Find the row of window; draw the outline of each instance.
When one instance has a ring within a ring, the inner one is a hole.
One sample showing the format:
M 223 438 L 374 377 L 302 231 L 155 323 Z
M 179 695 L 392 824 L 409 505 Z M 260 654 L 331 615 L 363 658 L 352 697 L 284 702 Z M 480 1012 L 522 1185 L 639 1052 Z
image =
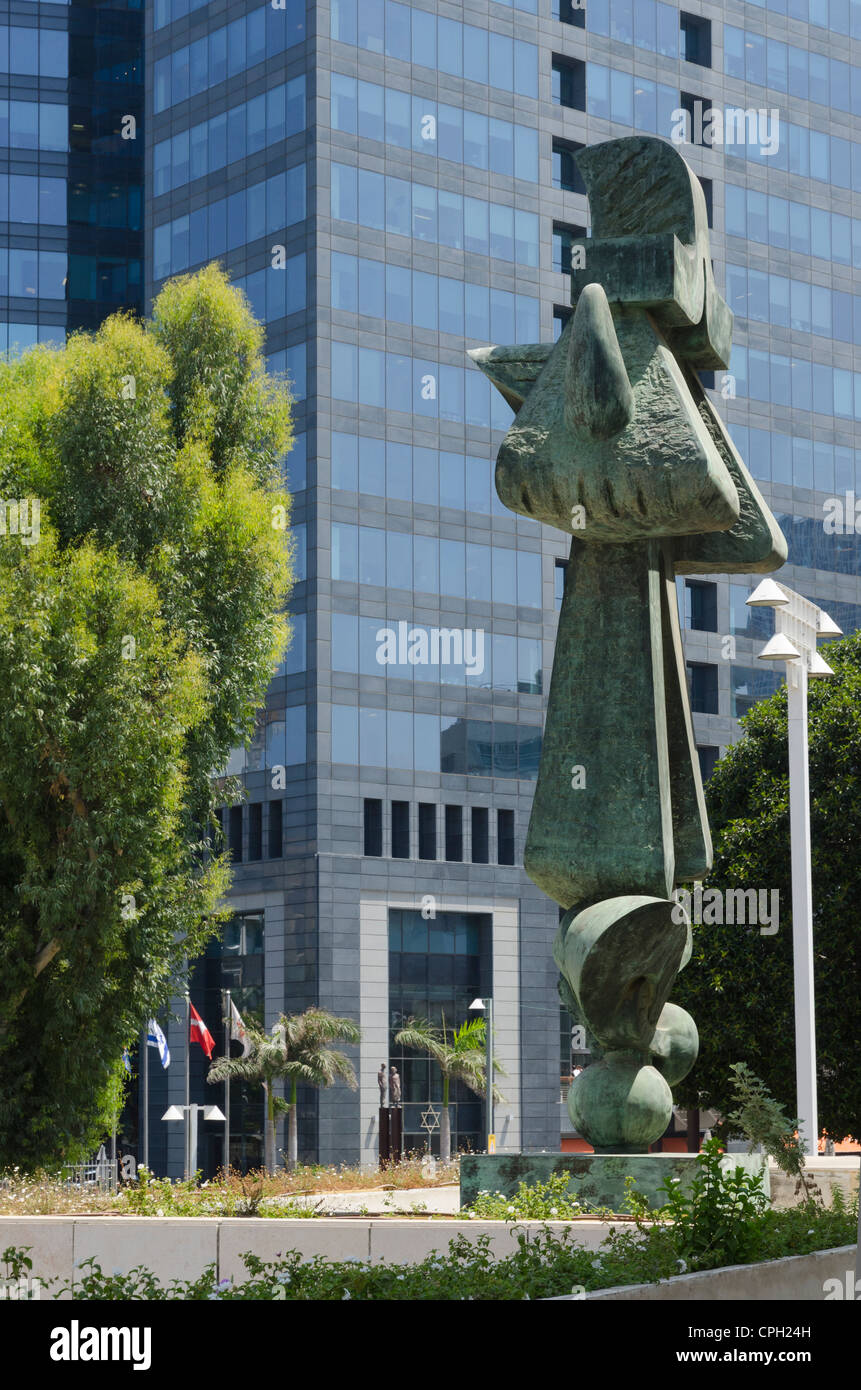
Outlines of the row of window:
M 303 41 L 305 37 L 305 0 L 283 0 L 283 7 L 266 4 L 157 60 L 154 65 L 153 111 L 157 114 L 230 78 Z
M 285 376 L 291 385 L 292 393 L 295 400 L 304 400 L 307 393 L 307 344 L 303 341 L 292 346 L 266 354 L 267 368 L 270 373 Z M 300 528 L 293 526 L 292 533 L 295 539 Z
M 13 221 L 17 223 L 65 226 L 67 219 L 66 179 L 43 176 L 0 173 L 0 222 Z
M 861 297 L 788 277 L 728 263 L 726 269 L 726 299 L 734 313 L 740 317 L 861 345 Z
M 442 840 L 443 858 L 449 862 L 463 862 L 465 857 L 464 810 L 468 811 L 470 831 L 470 862 L 480 864 L 491 863 L 490 812 L 487 807 L 470 807 L 446 804 L 443 808 Z M 412 858 L 411 803 L 394 799 L 390 804 L 388 847 L 391 857 L 405 859 Z M 438 808 L 436 804 L 419 802 L 416 807 L 416 847 L 418 860 L 438 860 Z M 383 801 L 376 798 L 365 798 L 363 804 L 363 854 L 368 857 L 382 857 L 384 853 Z M 496 864 L 514 865 L 514 811 L 500 807 L 496 813 Z M 413 931 L 403 946 L 399 940 L 396 949 L 415 950 L 417 945 Z M 438 951 L 446 949 L 439 934 L 433 942 Z M 427 948 L 427 925 L 423 920 L 419 932 L 423 929 Z M 450 952 L 457 950 L 453 929 Z M 465 938 L 462 949 L 466 952 L 468 945 Z
M 333 129 L 386 143 L 418 153 L 534 182 L 538 179 L 538 130 L 438 102 L 333 72 L 331 79 L 331 124 Z
M 61 30 L 28 28 L 2 24 L 0 28 L 0 73 L 21 74 L 46 77 L 63 78 L 68 76 L 68 32 Z
M 237 747 L 231 750 L 228 762 L 222 775 L 234 776 L 303 764 L 306 760 L 306 707 L 302 704 L 278 710 L 266 710 L 261 716 L 251 741 L 247 747 Z
M 303 220 L 306 215 L 306 167 L 301 164 L 271 177 L 249 185 L 236 192 L 155 228 L 153 236 L 153 273 L 156 281 L 180 272 L 189 267 L 237 249 L 262 237 L 278 235 L 287 227 Z M 284 276 L 285 271 L 273 269 L 273 274 Z
M 725 187 L 725 230 L 727 235 L 741 237 L 761 244 L 835 261 L 840 264 L 861 268 L 861 220 L 805 204 L 728 183 Z
M 756 478 L 764 481 L 817 490 L 830 494 L 857 486 L 861 497 L 861 450 L 795 435 L 791 437 L 784 433 L 749 427 L 733 423 L 729 430 L 739 452 Z
M 861 419 L 861 373 L 793 357 L 738 346 L 733 347 L 730 366 L 737 394 L 759 401 L 768 402 L 846 419 Z
M 234 283 L 246 293 L 255 316 L 261 321 L 270 325 L 279 319 L 303 309 L 306 304 L 306 254 L 301 254 L 287 259 L 279 268 L 269 267 L 236 279 Z
M 284 804 L 280 799 L 264 803 L 257 802 L 220 808 L 214 813 L 221 824 L 225 842 L 232 861 L 237 863 L 284 857 Z
M 724 70 L 727 75 L 829 107 L 859 115 L 861 111 L 861 72 L 848 63 L 753 32 L 724 24 Z
M 674 123 L 673 112 L 680 108 L 680 94 L 678 88 L 591 62 L 587 66 L 587 82 L 585 108 L 589 115 L 631 126 L 638 131 L 644 131 L 670 138 Z
M 731 696 L 731 716 L 738 718 L 749 712 L 756 702 L 771 695 L 783 682 L 784 676 L 766 667 L 746 667 L 732 663 L 730 670 Z M 694 713 L 719 714 L 718 683 L 718 668 L 716 664 L 689 662 L 687 668 L 689 681 L 691 708 Z
M 67 291 L 68 259 L 66 252 L 44 251 L 0 247 L 0 296 L 22 297 L 47 300 L 65 300 Z
M 824 516 L 815 518 L 775 513 L 775 517 L 788 542 L 789 562 L 797 566 L 829 572 L 858 576 L 861 572 L 861 536 L 850 529 L 853 520 L 849 517 L 846 533 L 830 534 L 824 530 Z
M 210 0 L 155 0 L 153 8 L 153 28 L 157 30 L 203 7 Z
M 765 642 L 775 631 L 774 609 L 766 607 L 749 607 L 746 601 L 751 592 L 750 585 L 732 583 L 730 587 L 730 634 Z M 713 582 L 697 580 L 684 580 L 683 625 L 692 631 L 718 632 L 717 585 Z M 861 604 L 817 598 L 807 594 L 811 601 L 824 608 L 846 635 L 861 627 Z
M 537 777 L 542 739 L 540 728 L 506 721 L 486 721 L 335 704 L 332 708 L 332 763 L 448 774 L 503 777 L 534 781 Z
M 811 25 L 856 38 L 861 38 L 861 0 L 747 0 L 747 3 L 793 19 L 798 19 Z
M 285 83 L 280 83 L 254 98 L 155 144 L 153 152 L 153 196 L 158 196 L 214 172 L 302 131 L 305 127 L 305 78 L 303 74 Z
M 334 399 L 493 429 L 507 430 L 512 418 L 511 409 L 485 376 L 471 366 L 464 368 L 353 345 L 333 340 L 331 344 L 331 394 Z
M 119 256 L 70 254 L 69 262 L 68 299 L 73 300 L 86 300 L 107 305 L 119 306 L 139 300 L 142 291 L 143 269 L 141 259 Z
M 69 145 L 68 123 L 69 117 L 68 107 L 64 104 L 45 101 L 40 102 L 0 99 L 0 147 L 8 147 L 18 150 L 68 151 Z
M 612 38 L 670 58 L 678 58 L 681 34 L 679 12 L 676 7 L 653 0 L 586 0 L 586 28 L 592 33 Z
M 513 514 L 499 500 L 494 484 L 495 461 L 486 457 L 472 456 L 337 431 L 331 433 L 331 484 L 333 488 L 461 511 L 470 511 L 512 518 Z M 528 527 L 536 525 L 524 519 L 521 524 Z
M 0 322 L 0 354 L 9 354 L 16 356 L 38 343 L 62 346 L 65 342 L 66 336 L 64 326 L 58 325 L 10 322 Z
M 487 342 L 506 343 L 535 343 L 539 336 L 539 302 L 536 298 L 448 277 L 340 253 L 331 255 L 331 308 Z
M 481 688 L 532 694 L 543 693 L 541 640 L 473 629 L 434 628 L 397 618 L 369 618 L 336 612 L 332 614 L 331 670 L 391 679 L 426 681 L 443 685 L 469 685 Z
M 332 0 L 330 33 L 331 39 L 376 53 L 525 96 L 538 98 L 538 50 L 536 46 L 495 32 L 492 26 L 480 28 L 389 0 Z
M 331 167 L 331 214 L 333 218 L 390 233 L 502 260 L 538 267 L 539 227 L 537 214 L 511 208 L 510 204 L 497 203 L 370 171 L 333 163 Z
M 541 609 L 541 554 L 498 545 L 486 545 L 343 523 L 332 523 L 332 580 L 432 594 L 443 594 L 454 598 Z
M 101 228 L 115 228 L 141 231 L 143 224 L 143 190 L 140 184 L 98 180 L 90 182 L 70 182 L 68 186 L 68 220 L 70 224 L 80 224 Z

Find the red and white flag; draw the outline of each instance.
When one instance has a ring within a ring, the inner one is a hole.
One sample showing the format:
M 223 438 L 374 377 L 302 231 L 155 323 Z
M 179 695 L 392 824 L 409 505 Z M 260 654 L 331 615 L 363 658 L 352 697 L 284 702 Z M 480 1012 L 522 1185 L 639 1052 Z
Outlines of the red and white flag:
M 239 1042 L 242 1046 L 242 1056 L 246 1057 L 250 1054 L 252 1047 L 244 1022 L 235 1005 L 231 999 L 230 1003 L 229 1030 L 229 1040 Z
M 192 1004 L 190 1004 L 190 1042 L 197 1042 L 210 1060 L 215 1046 L 215 1042 L 204 1022 Z

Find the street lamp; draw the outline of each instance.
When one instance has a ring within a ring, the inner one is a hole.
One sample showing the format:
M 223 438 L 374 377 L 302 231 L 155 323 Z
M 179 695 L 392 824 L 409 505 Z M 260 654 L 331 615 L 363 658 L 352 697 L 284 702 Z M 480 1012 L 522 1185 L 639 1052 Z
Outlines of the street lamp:
M 760 660 L 784 661 L 787 666 L 789 781 L 797 1097 L 800 1133 L 804 1152 L 812 1157 L 818 1154 L 818 1117 L 816 1072 L 815 1013 L 813 962 L 812 881 L 808 736 L 808 679 L 835 675 L 815 648 L 819 637 L 840 635 L 841 630 L 827 614 L 807 599 L 772 579 L 763 580 L 746 601 L 749 606 L 769 606 L 775 610 L 775 632 L 758 656 Z
M 196 1165 L 198 1138 L 198 1115 L 201 1110 L 205 1121 L 225 1122 L 225 1116 L 217 1105 L 203 1105 L 192 1103 L 187 1105 L 171 1105 L 161 1117 L 163 1121 L 183 1121 L 188 1114 L 188 1122 L 185 1133 L 185 1150 L 184 1175 L 186 1180 L 190 1180 L 196 1170 Z
M 487 1152 L 493 1154 L 496 1150 L 494 1124 L 493 1078 L 493 1002 L 491 997 L 486 998 L 476 997 L 469 1006 L 470 1010 L 485 1012 L 486 1016 L 486 1070 L 487 1092 Z

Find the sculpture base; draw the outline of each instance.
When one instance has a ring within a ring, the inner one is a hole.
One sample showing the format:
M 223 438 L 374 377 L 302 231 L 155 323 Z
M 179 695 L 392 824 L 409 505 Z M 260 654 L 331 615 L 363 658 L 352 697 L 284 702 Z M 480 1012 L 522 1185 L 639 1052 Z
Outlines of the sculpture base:
M 654 1210 L 667 1201 L 661 1185 L 665 1177 L 677 1178 L 685 1189 L 694 1177 L 697 1154 L 678 1153 L 600 1154 L 576 1153 L 520 1154 L 462 1155 L 460 1161 L 460 1202 L 462 1208 L 471 1204 L 480 1191 L 500 1192 L 507 1197 L 514 1196 L 521 1181 L 529 1185 L 548 1181 L 551 1176 L 565 1172 L 569 1179 L 569 1189 L 577 1195 L 584 1209 L 606 1208 L 616 1213 L 625 1213 L 626 1177 L 634 1177 L 638 1191 Z M 762 1172 L 763 1189 L 770 1196 L 769 1174 L 761 1155 L 732 1153 L 721 1158 L 722 1166 L 733 1168 L 740 1165 L 750 1172 Z

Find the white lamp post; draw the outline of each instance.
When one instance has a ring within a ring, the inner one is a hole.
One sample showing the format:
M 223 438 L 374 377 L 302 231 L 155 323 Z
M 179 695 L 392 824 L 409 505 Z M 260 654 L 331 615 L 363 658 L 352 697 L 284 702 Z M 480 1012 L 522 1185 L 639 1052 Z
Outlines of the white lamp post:
M 775 632 L 758 656 L 760 660 L 785 661 L 788 698 L 788 737 L 796 1061 L 798 1117 L 803 1150 L 809 1156 L 818 1154 L 818 1117 L 816 1072 L 815 1013 L 813 962 L 812 890 L 808 736 L 808 679 L 835 674 L 815 649 L 818 637 L 839 635 L 841 630 L 826 613 L 807 599 L 772 579 L 763 580 L 746 602 L 751 606 L 769 606 L 775 610 Z
M 476 997 L 469 1006 L 470 1010 L 486 1012 L 486 1069 L 487 1091 L 487 1152 L 492 1154 L 496 1152 L 494 1122 L 493 1077 L 493 1003 L 492 998 L 486 998 Z
M 185 1179 L 190 1181 L 196 1170 L 198 1132 L 198 1114 L 202 1111 L 204 1120 L 225 1122 L 225 1117 L 218 1105 L 203 1105 L 193 1103 L 186 1105 L 171 1105 L 161 1117 L 163 1121 L 183 1121 L 187 1111 L 188 1121 L 186 1128 L 185 1163 Z

